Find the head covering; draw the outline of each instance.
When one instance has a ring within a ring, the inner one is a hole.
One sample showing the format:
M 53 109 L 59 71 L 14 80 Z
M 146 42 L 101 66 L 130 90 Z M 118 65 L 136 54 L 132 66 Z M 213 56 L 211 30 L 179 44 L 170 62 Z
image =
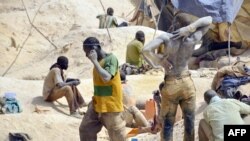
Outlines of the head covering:
M 61 56 L 57 58 L 57 63 L 59 66 L 63 66 L 67 64 L 68 64 L 68 58 L 64 56 Z
M 63 69 L 67 70 L 68 66 L 68 58 L 64 56 L 60 56 L 57 58 L 57 62 L 50 67 L 50 70 L 54 68 L 59 68 L 61 73 L 62 80 L 64 81 L 65 80 L 64 76 Z
M 100 44 L 99 40 L 95 37 L 88 37 L 88 38 L 84 40 L 83 45 L 84 48 L 88 48 L 92 49 L 95 45 L 101 47 Z
M 67 69 L 68 67 L 68 58 L 64 56 L 61 56 L 57 58 L 57 62 L 53 64 L 50 68 L 50 70 L 54 68 Z

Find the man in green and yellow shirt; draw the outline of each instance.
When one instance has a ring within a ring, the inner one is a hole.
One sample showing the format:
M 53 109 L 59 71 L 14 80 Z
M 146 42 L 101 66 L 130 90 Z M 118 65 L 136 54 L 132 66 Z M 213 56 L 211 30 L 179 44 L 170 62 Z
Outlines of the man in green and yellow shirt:
M 80 141 L 97 141 L 97 134 L 101 129 L 104 125 L 108 131 L 111 141 L 125 141 L 125 135 L 126 137 L 125 128 L 125 122 L 122 116 L 123 109 L 122 96 L 122 89 L 119 70 L 118 67 L 118 61 L 116 57 L 112 53 L 108 54 L 101 49 L 100 42 L 94 37 L 88 37 L 83 43 L 83 49 L 87 56 L 94 65 L 93 73 L 94 93 L 93 99 L 89 106 L 87 111 L 83 119 L 79 129 L 80 135 Z

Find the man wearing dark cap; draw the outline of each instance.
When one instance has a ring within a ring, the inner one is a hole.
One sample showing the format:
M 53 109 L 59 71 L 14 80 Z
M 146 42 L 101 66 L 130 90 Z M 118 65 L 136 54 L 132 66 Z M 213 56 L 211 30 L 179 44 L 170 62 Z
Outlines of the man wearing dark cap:
M 109 136 L 111 141 L 125 141 L 126 132 L 125 129 L 125 122 L 122 116 L 122 112 L 124 111 L 122 100 L 122 89 L 120 76 L 119 69 L 118 59 L 111 53 L 107 53 L 101 48 L 100 43 L 97 38 L 93 37 L 88 37 L 83 43 L 83 49 L 87 57 L 92 62 L 94 66 L 93 73 L 94 95 L 86 113 L 79 128 L 80 140 L 83 141 L 97 141 L 97 133 L 101 130 L 104 125 L 108 131 Z
M 128 64 L 136 66 L 138 67 L 141 67 L 144 63 L 144 61 L 141 54 L 142 49 L 144 45 L 145 39 L 145 35 L 143 31 L 137 31 L 135 37 L 136 38 L 127 45 L 126 58 L 126 63 L 130 63 Z
M 72 79 L 68 82 L 65 78 L 65 76 L 63 70 L 67 70 L 68 66 L 68 58 L 64 56 L 61 56 L 57 58 L 57 62 L 50 67 L 50 70 L 46 77 L 44 81 L 43 90 L 43 97 L 45 101 L 51 102 L 55 101 L 60 98 L 65 96 L 66 97 L 70 112 L 70 115 L 78 118 L 82 117 L 77 112 L 76 110 L 81 107 L 86 105 L 86 104 L 76 86 L 80 83 L 79 79 Z

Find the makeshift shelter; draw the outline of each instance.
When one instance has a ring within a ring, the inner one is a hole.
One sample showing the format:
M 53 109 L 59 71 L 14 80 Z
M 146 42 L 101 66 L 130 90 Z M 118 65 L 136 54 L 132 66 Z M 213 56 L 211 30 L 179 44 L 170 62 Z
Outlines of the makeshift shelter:
M 213 18 L 213 22 L 215 23 L 227 23 L 226 27 L 228 28 L 226 29 L 224 29 L 224 33 L 227 32 L 227 34 L 221 34 L 228 37 L 227 38 L 225 37 L 223 38 L 228 40 L 229 46 L 228 52 L 229 56 L 230 56 L 230 48 L 231 32 L 230 28 L 243 2 L 243 0 L 226 0 L 228 1 L 216 0 L 211 1 L 203 0 L 191 0 L 187 1 L 181 0 L 172 0 L 173 6 L 181 10 L 196 16 L 201 17 L 206 16 L 210 16 Z M 230 57 L 229 58 L 229 63 L 230 61 Z M 225 24 L 224 25 L 225 28 Z
M 225 52 L 229 52 L 228 55 L 238 56 L 242 54 L 247 51 L 250 47 L 250 35 L 250 0 L 229 0 L 225 1 L 221 0 L 212 0 L 214 1 L 201 0 L 150 0 L 158 9 L 158 14 L 154 16 L 158 28 L 157 29 L 169 32 L 173 31 L 173 27 L 178 21 L 174 20 L 176 15 L 177 11 L 188 13 L 199 17 L 208 15 L 213 16 L 213 24 L 210 29 L 204 37 L 202 47 L 212 42 L 222 42 L 229 41 L 238 42 L 242 42 L 242 48 L 231 48 L 226 51 L 224 50 L 225 53 L 218 53 L 221 54 L 228 54 Z M 142 0 L 134 0 L 137 10 Z M 215 55 L 215 59 L 219 59 L 217 58 L 221 55 Z M 144 26 L 150 26 L 146 24 L 141 24 Z M 230 34 L 228 33 L 230 28 Z
M 232 22 L 230 27 L 231 35 L 231 40 L 236 42 L 238 41 L 242 41 L 245 47 L 246 48 L 250 48 L 250 7 L 250 0 L 244 0 L 243 4 L 242 4 L 240 9 L 236 16 L 236 18 Z M 216 26 L 210 30 L 216 34 L 220 42 L 221 41 L 227 41 L 228 39 L 228 26 L 226 22 L 221 22 L 223 23 L 217 23 L 213 24 Z M 233 49 L 231 49 L 231 53 L 234 55 L 238 55 L 244 52 L 246 49 L 239 50 Z
M 161 16 L 158 25 L 158 30 L 168 31 L 173 23 L 175 14 L 178 9 L 191 14 L 199 17 L 207 15 L 210 15 L 214 17 L 214 23 L 210 30 L 208 34 L 212 35 L 213 40 L 219 42 L 224 41 L 228 41 L 228 22 L 231 24 L 230 29 L 231 30 L 230 39 L 235 42 L 242 41 L 245 48 L 250 48 L 250 35 L 249 37 L 250 31 L 250 0 L 230 0 L 226 1 L 216 0 L 211 1 L 203 0 L 187 0 L 189 1 L 181 0 L 167 0 L 164 8 L 160 14 Z M 231 54 L 236 55 L 242 54 L 246 49 L 239 49 L 231 48 Z M 157 5 L 158 9 L 161 9 L 161 6 L 164 2 L 164 0 L 155 0 L 155 4 Z
M 141 25 L 153 28 L 154 28 L 158 27 L 156 25 L 157 21 L 156 17 L 158 16 L 159 12 L 159 11 L 153 0 L 137 0 L 139 1 L 135 1 L 135 8 L 136 6 L 132 19 L 129 21 L 131 21 L 133 25 Z

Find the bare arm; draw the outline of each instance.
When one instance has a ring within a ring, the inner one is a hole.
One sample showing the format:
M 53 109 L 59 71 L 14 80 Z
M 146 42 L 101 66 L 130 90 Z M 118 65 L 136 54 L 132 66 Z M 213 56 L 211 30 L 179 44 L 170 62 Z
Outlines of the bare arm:
M 67 85 L 71 86 L 75 85 L 75 86 L 79 84 L 80 84 L 80 80 L 79 79 L 73 80 L 75 81 L 66 82 L 64 81 L 61 73 L 62 73 L 60 69 L 58 68 L 54 68 L 56 69 L 51 70 L 54 76 L 53 80 L 56 85 L 56 87 L 60 88 L 65 86 Z
M 65 82 L 61 82 L 56 84 L 56 86 L 60 88 L 66 86 L 67 85 L 71 86 L 75 85 L 75 86 L 81 83 L 79 82 L 81 81 L 78 81 L 74 80 L 76 81 Z
M 210 16 L 206 16 L 208 17 L 204 17 L 199 19 L 195 22 L 190 25 L 192 29 L 192 27 L 195 27 L 196 28 L 196 32 L 192 35 L 195 41 L 200 41 L 204 34 L 206 34 L 206 33 L 209 29 L 210 25 L 212 22 L 212 17 Z
M 144 47 L 142 51 L 142 55 L 143 55 L 147 63 L 151 65 L 152 67 L 157 68 L 161 67 L 160 63 L 162 59 L 163 56 L 154 53 L 155 49 L 159 48 L 161 44 L 168 42 L 170 37 L 170 34 L 164 33 L 166 34 L 163 34 L 150 42 Z
M 200 28 L 205 27 L 209 27 L 212 22 L 212 17 L 211 16 L 208 16 L 200 18 L 193 23 L 188 26 L 190 28 L 194 28 L 194 30 Z
M 208 31 L 209 27 L 212 22 L 212 18 L 211 16 L 208 16 L 200 18 L 199 19 L 189 25 L 185 27 L 183 27 L 173 32 L 174 36 L 173 35 L 173 39 L 178 39 L 182 37 L 187 38 L 185 37 L 189 37 L 194 38 L 195 41 L 199 41 L 204 34 Z
M 112 76 L 111 74 L 106 71 L 106 70 L 102 68 L 97 60 L 93 61 L 93 63 L 96 68 L 98 72 L 101 76 L 104 82 L 109 82 L 107 81 L 111 80 Z
M 101 76 L 104 82 L 107 82 L 112 79 L 112 76 L 109 72 L 102 68 L 97 60 L 97 54 L 95 50 L 91 50 L 90 55 L 89 53 L 88 57 L 94 65 L 96 69 Z

